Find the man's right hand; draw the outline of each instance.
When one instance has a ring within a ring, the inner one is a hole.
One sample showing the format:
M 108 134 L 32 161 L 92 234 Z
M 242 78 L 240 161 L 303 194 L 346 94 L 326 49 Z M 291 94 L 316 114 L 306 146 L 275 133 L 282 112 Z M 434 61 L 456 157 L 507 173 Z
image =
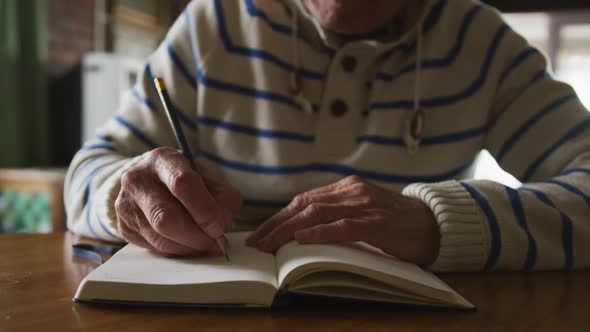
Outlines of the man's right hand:
M 121 181 L 121 189 L 115 204 L 119 232 L 128 241 L 166 256 L 181 256 L 220 253 L 214 239 L 230 229 L 232 212 L 239 210 L 242 205 L 241 194 L 222 175 L 200 165 L 198 169 L 201 175 L 191 169 L 190 163 L 179 151 L 169 148 L 158 148 L 149 153 L 149 156 L 123 174 Z

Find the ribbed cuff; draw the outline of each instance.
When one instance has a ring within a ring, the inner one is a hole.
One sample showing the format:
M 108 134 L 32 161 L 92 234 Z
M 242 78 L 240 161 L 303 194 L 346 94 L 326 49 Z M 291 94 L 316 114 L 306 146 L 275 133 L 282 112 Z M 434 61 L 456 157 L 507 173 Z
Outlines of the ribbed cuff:
M 114 205 L 120 191 L 121 185 L 121 178 L 126 171 L 136 165 L 146 157 L 146 153 L 130 160 L 114 173 L 103 183 L 98 191 L 94 200 L 94 208 L 99 218 L 103 220 L 111 233 L 117 235 L 122 240 L 124 240 L 118 231 L 117 222 L 117 217 Z
M 419 199 L 427 204 L 433 212 L 437 220 L 441 235 L 441 244 L 439 254 L 435 262 L 428 268 L 434 271 L 482 271 L 489 252 L 489 236 L 484 216 L 470 194 L 455 180 L 443 182 L 430 184 L 420 183 L 411 184 L 404 188 L 403 195 Z

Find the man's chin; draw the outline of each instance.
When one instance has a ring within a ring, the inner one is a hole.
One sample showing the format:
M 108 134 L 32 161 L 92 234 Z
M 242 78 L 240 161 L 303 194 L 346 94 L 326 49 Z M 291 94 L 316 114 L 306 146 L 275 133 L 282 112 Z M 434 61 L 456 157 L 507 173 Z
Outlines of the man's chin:
M 347 24 L 329 24 L 325 26 L 323 24 L 322 27 L 327 30 L 341 35 L 350 37 L 367 35 L 379 29 L 383 26 L 374 26 L 376 27 L 370 26 L 371 27 L 363 26 L 359 26 L 357 27 L 353 25 Z

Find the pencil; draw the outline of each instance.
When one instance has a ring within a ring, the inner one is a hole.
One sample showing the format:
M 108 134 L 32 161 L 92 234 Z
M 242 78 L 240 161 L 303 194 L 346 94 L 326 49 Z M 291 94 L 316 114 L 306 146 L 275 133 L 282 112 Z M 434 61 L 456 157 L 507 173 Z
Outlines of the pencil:
M 161 101 L 164 108 L 178 144 L 183 154 L 188 160 L 193 170 L 198 173 L 196 166 L 193 159 L 192 153 L 185 137 L 173 108 L 170 106 L 171 104 L 164 82 L 161 78 L 155 78 L 154 83 L 158 92 Z M 230 262 L 228 251 L 229 243 L 226 237 L 223 234 L 215 239 L 218 246 L 227 261 Z

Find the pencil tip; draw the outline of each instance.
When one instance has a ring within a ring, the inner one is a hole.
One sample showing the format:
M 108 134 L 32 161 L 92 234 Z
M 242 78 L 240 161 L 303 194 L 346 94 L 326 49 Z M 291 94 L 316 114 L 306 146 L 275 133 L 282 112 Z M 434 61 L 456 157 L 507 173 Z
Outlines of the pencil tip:
M 225 236 L 223 235 L 215 239 L 217 243 L 217 244 L 220 251 L 224 256 L 227 262 L 229 263 L 230 261 L 228 253 L 229 246 L 229 242 Z

